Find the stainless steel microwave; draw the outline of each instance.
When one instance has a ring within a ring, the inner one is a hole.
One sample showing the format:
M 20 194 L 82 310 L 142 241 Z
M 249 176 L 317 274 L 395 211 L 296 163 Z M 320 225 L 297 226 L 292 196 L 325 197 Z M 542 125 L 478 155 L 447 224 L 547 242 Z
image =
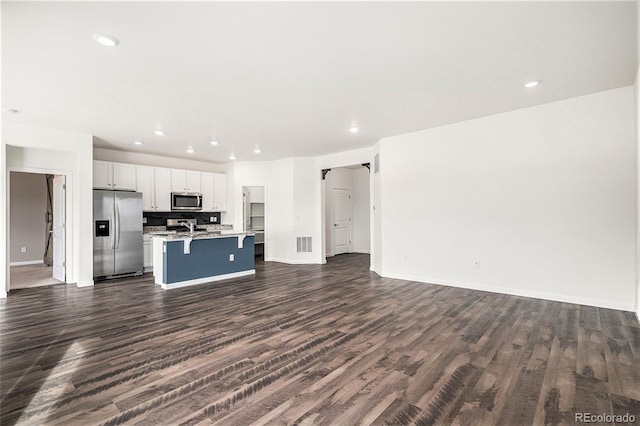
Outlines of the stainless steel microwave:
M 178 192 L 171 192 L 171 210 L 202 210 L 202 193 Z

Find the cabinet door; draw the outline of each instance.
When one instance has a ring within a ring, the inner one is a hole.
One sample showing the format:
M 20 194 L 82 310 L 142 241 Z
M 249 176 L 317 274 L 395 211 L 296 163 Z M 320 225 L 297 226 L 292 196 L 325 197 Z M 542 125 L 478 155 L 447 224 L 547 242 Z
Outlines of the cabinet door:
M 201 172 L 186 171 L 186 182 L 187 192 L 191 192 L 200 193 L 201 191 Z
M 215 201 L 214 173 L 201 173 L 202 193 L 202 201 L 203 211 L 214 211 Z
M 214 202 L 215 211 L 226 211 L 227 207 L 227 197 L 226 174 L 214 174 L 214 184 L 215 204 Z
M 171 190 L 172 174 L 170 169 L 162 168 L 155 168 L 155 205 L 156 211 L 171 211 Z
M 143 259 L 143 264 L 144 270 L 145 272 L 149 271 L 153 269 L 153 264 L 152 241 L 150 240 L 143 240 L 143 252 L 144 256 Z
M 103 189 L 112 189 L 111 185 L 112 181 L 112 163 L 108 162 L 101 161 L 95 160 L 93 163 L 93 187 Z
M 113 163 L 112 185 L 113 189 L 126 190 L 135 190 L 136 186 L 136 176 L 135 165 L 131 164 Z
M 186 170 L 171 169 L 171 192 L 187 192 Z
M 154 174 L 154 168 L 147 166 L 136 166 L 136 191 L 141 192 L 142 194 L 142 201 L 143 211 L 151 211 L 155 210 L 155 197 Z

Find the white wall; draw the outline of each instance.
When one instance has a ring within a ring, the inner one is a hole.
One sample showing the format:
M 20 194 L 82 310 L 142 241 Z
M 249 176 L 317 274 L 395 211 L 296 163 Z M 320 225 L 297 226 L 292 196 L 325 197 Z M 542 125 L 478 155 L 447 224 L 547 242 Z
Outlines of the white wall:
M 10 216 L 9 220 L 11 237 L 10 246 L 10 263 L 43 263 L 45 244 L 47 235 L 45 216 L 47 209 L 47 183 L 45 174 L 10 172 Z M 25 254 L 21 250 L 22 246 L 26 248 Z
M 67 186 L 71 195 L 68 200 L 67 218 L 71 220 L 72 226 L 70 231 L 71 237 L 67 239 L 67 282 L 74 282 L 79 286 L 93 285 L 92 208 L 92 139 L 90 135 L 34 127 L 4 122 L 2 129 L 2 149 L 6 147 L 4 167 L 8 170 L 13 168 L 31 172 L 68 174 Z M 0 270 L 5 272 L 5 279 L 2 288 L 7 288 L 7 247 L 5 243 L 4 256 L 0 257 Z M 0 224 L 0 235 L 7 235 L 8 227 L 5 208 L 3 212 L 3 220 Z M 5 184 L 3 193 L 8 192 Z M 7 178 L 5 173 L 3 180 Z
M 113 150 L 94 148 L 93 153 L 95 160 L 99 160 L 151 166 L 191 170 L 208 172 L 221 173 L 225 172 L 225 163 L 215 163 L 177 158 L 148 154 Z
M 380 141 L 380 197 L 381 207 L 382 274 L 386 276 L 628 310 L 635 309 L 635 165 L 633 91 L 630 86 L 618 89 L 385 139 Z
M 353 245 L 353 251 L 357 253 L 370 253 L 370 237 L 371 233 L 370 224 L 370 173 L 367 168 L 363 167 L 352 171 L 352 201 L 353 233 L 352 237 Z
M 371 172 L 372 177 L 371 182 L 371 234 L 372 238 L 371 251 L 371 270 L 382 276 L 382 202 L 381 198 L 382 186 L 382 181 L 381 176 L 382 168 L 380 156 L 381 144 L 379 141 L 374 147 L 372 151 Z

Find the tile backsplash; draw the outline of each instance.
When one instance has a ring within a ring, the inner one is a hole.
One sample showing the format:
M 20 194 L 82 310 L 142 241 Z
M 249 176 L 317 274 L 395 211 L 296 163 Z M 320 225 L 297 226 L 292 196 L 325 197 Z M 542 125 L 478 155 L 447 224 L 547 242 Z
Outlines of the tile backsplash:
M 197 219 L 198 225 L 216 225 L 220 224 L 221 216 L 221 212 L 143 212 L 143 216 L 146 220 L 145 226 L 166 226 L 166 219 Z M 215 218 L 213 222 L 209 219 L 212 217 Z

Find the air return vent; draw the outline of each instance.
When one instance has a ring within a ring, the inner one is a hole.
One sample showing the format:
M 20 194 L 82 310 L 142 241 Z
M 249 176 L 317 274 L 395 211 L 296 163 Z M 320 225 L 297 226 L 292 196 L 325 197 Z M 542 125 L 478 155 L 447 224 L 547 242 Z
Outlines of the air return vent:
M 296 244 L 297 250 L 295 250 L 299 253 L 307 253 L 312 252 L 312 237 L 297 237 L 296 240 Z

